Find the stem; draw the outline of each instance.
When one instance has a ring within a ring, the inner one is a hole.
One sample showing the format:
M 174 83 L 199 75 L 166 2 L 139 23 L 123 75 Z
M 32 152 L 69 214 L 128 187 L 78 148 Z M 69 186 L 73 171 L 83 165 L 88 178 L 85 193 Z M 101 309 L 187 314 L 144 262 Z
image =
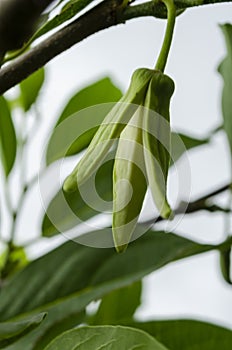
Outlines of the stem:
M 162 0 L 162 1 L 165 5 L 167 9 L 168 14 L 167 25 L 165 33 L 165 35 L 162 47 L 156 64 L 155 69 L 163 72 L 165 68 L 172 41 L 176 15 L 176 9 L 173 0 Z
M 8 178 L 5 178 L 5 180 L 3 186 L 4 201 L 6 206 L 6 209 L 11 219 L 11 223 L 10 236 L 11 237 L 12 228 L 14 219 L 15 212 L 13 207 L 10 192 Z M 3 241 L 3 235 L 1 232 L 1 241 Z M 8 238 L 7 241 L 4 243 L 8 244 L 9 240 Z
M 26 158 L 25 154 L 28 138 L 26 134 L 26 132 L 27 120 L 25 115 L 22 115 L 21 118 L 20 129 L 18 134 L 19 140 L 18 138 L 19 144 L 18 156 L 19 172 L 19 177 L 21 192 L 20 196 L 18 200 L 17 207 L 14 212 L 12 216 L 12 224 L 10 236 L 10 243 L 13 244 L 15 237 L 15 232 L 19 210 L 20 210 L 24 200 L 24 196 L 27 190 L 26 181 L 25 183 L 26 165 Z
M 11 215 L 12 215 L 14 211 L 11 200 L 10 196 L 10 192 L 9 187 L 8 179 L 6 179 L 4 185 L 4 193 L 5 201 L 8 213 Z
M 18 200 L 17 209 L 13 213 L 12 217 L 13 217 L 10 240 L 12 242 L 14 241 L 15 231 L 16 226 L 18 217 L 20 216 L 21 212 L 24 202 L 26 194 L 30 188 L 34 185 L 38 177 L 37 175 L 30 180 L 26 181 L 25 177 L 27 165 L 27 159 L 26 154 L 28 142 L 33 138 L 38 130 L 38 125 L 41 119 L 39 112 L 36 105 L 34 105 L 34 117 L 35 121 L 30 131 L 30 135 L 25 133 L 27 125 L 27 120 L 25 115 L 21 116 L 23 117 L 21 125 L 20 136 L 19 162 L 20 162 L 20 185 L 22 190 L 20 196 Z
M 6 243 L 8 247 L 7 255 L 6 257 L 5 264 L 2 271 L 0 271 L 0 285 L 1 283 L 1 275 L 4 275 L 3 271 L 7 268 L 8 264 L 10 264 L 10 260 L 11 254 L 14 248 L 15 232 L 16 232 L 17 222 L 22 210 L 26 195 L 28 191 L 35 183 L 37 179 L 37 176 L 33 177 L 30 181 L 26 181 L 25 175 L 26 173 L 27 156 L 26 154 L 28 142 L 33 138 L 37 130 L 37 126 L 40 120 L 38 111 L 34 105 L 35 123 L 29 135 L 27 129 L 27 120 L 25 115 L 22 115 L 22 119 L 19 132 L 19 145 L 18 166 L 17 170 L 19 171 L 20 178 L 21 192 L 18 201 L 16 210 L 12 207 L 10 196 L 6 181 L 4 188 L 5 190 L 5 194 L 8 210 L 12 220 L 11 225 L 9 237 L 8 241 Z

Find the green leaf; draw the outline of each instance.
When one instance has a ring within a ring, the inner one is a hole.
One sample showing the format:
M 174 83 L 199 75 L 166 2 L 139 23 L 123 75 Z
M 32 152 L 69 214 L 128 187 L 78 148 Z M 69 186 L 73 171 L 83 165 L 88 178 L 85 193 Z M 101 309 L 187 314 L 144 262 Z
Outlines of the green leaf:
M 48 315 L 41 327 L 17 343 L 12 350 L 33 350 L 36 343 L 36 350 L 43 350 L 46 342 L 46 334 L 56 324 L 64 324 L 65 320 L 71 316 L 82 312 L 91 301 L 99 299 L 116 289 L 122 288 L 139 280 L 146 275 L 160 268 L 173 261 L 215 249 L 217 246 L 199 244 L 176 235 L 151 231 L 132 243 L 125 254 L 116 254 L 113 248 L 103 249 L 91 248 L 84 245 L 90 242 L 103 242 L 107 241 L 113 245 L 112 236 L 108 230 L 99 230 L 79 237 L 80 244 L 69 241 L 51 252 L 29 264 L 26 268 L 13 277 L 0 291 L 0 321 L 6 320 L 26 312 L 30 314 L 47 311 Z M 44 336 L 43 348 L 37 340 Z
M 52 134 L 47 148 L 46 161 L 48 165 L 61 157 L 73 155 L 78 153 L 88 146 L 99 126 L 112 107 L 112 105 L 108 102 L 116 102 L 121 98 L 122 94 L 120 90 L 113 84 L 110 78 L 106 77 L 86 87 L 77 93 L 69 100 L 57 122 L 56 126 L 60 124 L 74 114 L 89 107 L 105 103 L 109 103 L 110 104 L 98 109 L 94 109 L 92 113 L 89 110 L 87 115 L 83 115 L 76 121 L 74 120 L 70 123 L 67 122 L 62 124 L 62 138 L 57 137 L 56 129 Z M 82 130 L 86 130 L 76 139 L 75 134 L 73 138 L 75 141 L 71 143 L 71 147 L 67 147 L 67 143 L 63 140 L 68 140 L 74 129 L 78 130 L 81 127 L 77 124 L 80 123 Z
M 39 95 L 39 93 L 43 85 L 45 77 L 45 73 L 44 68 L 41 68 L 20 83 L 20 88 L 21 92 L 20 99 L 21 104 L 25 112 L 27 112 L 36 101 Z
M 35 329 L 31 332 L 17 341 L 17 342 L 3 349 L 8 350 L 44 350 L 47 344 L 48 344 L 55 338 L 62 333 L 72 328 L 76 327 L 76 325 L 83 323 L 85 319 L 85 312 L 73 313 L 70 312 L 70 316 L 65 318 L 64 316 L 60 321 L 57 313 L 56 316 L 57 322 L 54 318 L 53 322 L 47 322 L 47 318 L 39 328 Z
M 46 326 L 43 331 L 42 329 L 41 335 L 38 342 L 36 342 L 33 348 L 33 350 L 44 350 L 45 346 L 50 343 L 53 339 L 63 332 L 73 328 L 82 323 L 86 320 L 85 319 L 86 314 L 84 309 L 82 312 L 74 313 L 70 313 L 70 315 L 69 316 L 51 324 L 51 326 Z M 26 345 L 20 347 L 25 350 L 28 343 L 28 338 L 30 337 L 34 342 L 35 334 L 37 337 L 37 330 L 35 330 L 34 334 L 30 334 L 29 337 L 25 337 L 23 341 Z
M 212 350 L 216 349 L 231 350 L 232 338 L 232 331 L 212 324 L 193 320 L 168 320 L 166 321 L 154 321 L 141 323 L 137 322 L 129 323 L 129 326 L 138 328 L 147 332 L 161 342 L 171 350 Z
M 109 77 L 105 77 L 90 85 L 84 88 L 75 94 L 69 101 L 65 107 L 58 120 L 57 125 L 59 125 L 62 121 L 66 119 L 73 114 L 79 111 L 88 107 L 103 103 L 113 102 L 117 102 L 121 98 L 122 94 L 118 87 L 115 86 Z
M 133 318 L 133 316 L 136 310 L 141 303 L 142 282 L 139 281 L 120 289 L 114 291 L 103 297 L 100 305 L 95 315 L 91 319 L 91 324 L 99 325 L 114 324 L 119 324 L 121 320 Z
M 117 326 L 99 326 L 97 327 L 83 327 L 63 333 L 47 346 L 44 350 L 55 350 L 60 349 L 64 350 L 77 349 L 99 350 L 104 348 L 112 350 L 125 349 L 130 350 L 134 349 L 149 350 L 166 350 L 168 349 L 158 342 L 153 338 L 146 333 L 133 328 Z
M 84 190 L 85 198 L 82 198 L 82 194 L 78 190 L 74 192 L 69 193 L 59 190 L 48 206 L 42 224 L 42 230 L 43 236 L 51 236 L 68 230 L 87 220 L 96 215 L 101 214 L 94 207 L 98 205 L 99 198 L 95 196 L 93 188 L 97 190 L 98 194 L 104 201 L 112 201 L 112 178 L 111 176 L 113 168 L 113 160 L 110 160 L 103 165 L 98 171 L 95 179 L 93 175 L 86 183 Z M 110 202 L 109 205 L 111 207 Z
M 2 258 L 2 265 L 0 260 L 0 266 L 1 276 L 5 281 L 5 279 L 10 277 L 28 264 L 28 261 L 24 247 L 18 246 L 12 244 L 10 247 L 7 247 L 1 258 Z
M 46 315 L 46 313 L 43 313 L 30 317 L 25 318 L 20 321 L 16 322 L 8 322 L 0 323 L 0 349 L 4 348 L 9 345 L 15 342 L 19 339 L 24 336 L 35 328 L 39 326 L 44 319 Z
M 226 41 L 227 54 L 226 58 L 222 62 L 218 68 L 219 73 L 223 76 L 224 83 L 222 95 L 222 110 L 224 121 L 224 129 L 227 135 L 231 151 L 232 153 L 232 101 L 231 97 L 232 85 L 232 24 L 225 24 L 220 26 L 221 29 L 224 35 L 225 43 Z
M 33 42 L 34 40 L 47 33 L 53 29 L 59 26 L 70 19 L 76 15 L 94 0 L 71 0 L 63 7 L 60 13 L 46 23 L 40 28 L 38 30 L 33 36 L 30 41 L 29 44 Z
M 224 279 L 227 283 L 231 285 L 232 284 L 231 275 L 231 247 L 228 248 L 220 250 L 220 266 L 222 275 Z M 228 241 L 232 239 L 229 236 Z
M 16 135 L 10 111 L 7 100 L 2 96 L 0 96 L 0 155 L 6 177 L 9 175 L 13 167 L 15 161 L 16 155 L 17 146 Z
M 186 150 L 188 151 L 192 149 L 206 144 L 209 143 L 210 139 L 208 138 L 198 139 L 186 134 L 172 132 L 171 135 L 171 140 L 172 156 L 171 163 L 173 163 L 180 159 Z

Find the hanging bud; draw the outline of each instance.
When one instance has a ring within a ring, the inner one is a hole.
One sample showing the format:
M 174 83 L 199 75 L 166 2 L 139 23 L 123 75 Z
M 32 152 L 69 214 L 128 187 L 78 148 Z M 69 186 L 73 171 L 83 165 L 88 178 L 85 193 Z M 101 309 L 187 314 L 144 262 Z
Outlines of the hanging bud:
M 143 68 L 142 68 L 135 71 L 132 77 L 130 85 L 126 93 L 118 103 L 114 106 L 100 126 L 89 146 L 84 156 L 64 182 L 63 190 L 69 192 L 77 190 L 77 185 L 80 185 L 84 182 L 98 169 L 114 142 L 118 137 L 137 109 L 138 105 L 142 103 L 149 83 L 155 71 Z
M 139 69 L 133 75 L 129 89 L 122 99 L 115 105 L 97 131 L 84 156 L 70 175 L 64 182 L 64 191 L 72 191 L 85 182 L 99 168 L 116 139 L 119 139 L 114 165 L 113 176 L 113 221 L 112 226 L 114 243 L 117 251 L 121 252 L 125 250 L 134 233 L 142 207 L 148 184 L 151 188 L 152 196 L 161 217 L 170 218 L 171 210 L 167 200 L 166 191 L 168 170 L 170 161 L 170 137 L 169 110 L 170 100 L 174 90 L 174 82 L 159 70 Z
M 143 111 L 138 106 L 138 108 L 131 120 L 121 133 L 115 158 L 113 174 L 113 222 L 112 226 L 114 242 L 117 251 L 121 252 L 125 250 L 131 238 L 137 223 L 142 207 L 147 188 L 147 183 L 145 175 L 145 169 L 143 153 L 142 138 L 142 117 Z
M 168 171 L 170 162 L 170 133 L 169 112 L 170 100 L 174 90 L 174 83 L 170 78 L 159 71 L 153 71 L 152 77 L 144 94 L 143 102 L 138 107 L 133 117 L 121 134 L 119 142 L 114 165 L 113 188 L 114 201 L 112 230 L 115 246 L 118 252 L 124 251 L 130 241 L 137 224 L 142 207 L 147 187 L 150 187 L 153 199 L 161 216 L 166 219 L 172 217 L 172 212 L 167 200 L 166 192 Z
M 144 155 L 148 180 L 153 199 L 161 216 L 166 219 L 172 214 L 171 209 L 168 203 L 166 193 L 168 171 L 170 163 L 170 119 L 169 112 L 170 100 L 174 90 L 174 83 L 171 78 L 159 71 L 155 71 L 154 75 L 150 82 L 145 101 L 144 124 L 143 133 Z

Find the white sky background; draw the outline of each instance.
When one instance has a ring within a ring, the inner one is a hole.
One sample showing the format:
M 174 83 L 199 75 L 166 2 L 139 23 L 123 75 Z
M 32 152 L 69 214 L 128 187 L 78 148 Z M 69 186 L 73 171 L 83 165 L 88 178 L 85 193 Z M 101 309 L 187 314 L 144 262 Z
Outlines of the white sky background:
M 29 168 L 29 176 L 35 173 L 40 161 L 40 148 L 44 143 L 44 139 L 61 111 L 67 99 L 80 88 L 108 74 L 117 85 L 125 91 L 133 71 L 139 67 L 153 67 L 161 45 L 166 21 L 150 18 L 142 18 L 133 20 L 92 36 L 52 61 L 47 67 L 47 79 L 45 88 L 41 98 L 41 112 L 43 119 L 42 133 L 37 136 L 32 144 L 33 148 L 29 154 L 32 163 Z M 176 90 L 172 100 L 171 117 L 173 127 L 199 137 L 207 135 L 210 130 L 221 122 L 220 101 L 221 79 L 216 69 L 225 54 L 224 40 L 218 24 L 232 21 L 232 4 L 224 4 L 191 9 L 178 18 L 172 47 L 166 71 L 176 82 Z M 139 318 L 170 317 L 193 317 L 211 321 L 232 327 L 232 289 L 224 283 L 220 274 L 217 253 L 211 253 L 172 264 L 152 274 L 144 279 L 144 303 L 137 313 Z M 229 172 L 228 149 L 223 135 L 219 134 L 210 145 L 190 154 L 192 185 L 192 199 L 229 181 Z M 188 237 L 204 242 L 220 242 L 223 238 L 223 215 L 200 213 L 182 220 L 175 230 Z M 28 197 L 17 235 L 19 242 L 38 235 L 41 209 L 38 203 L 32 201 L 33 195 L 38 197 L 38 188 Z M 29 252 L 38 255 L 38 245 Z

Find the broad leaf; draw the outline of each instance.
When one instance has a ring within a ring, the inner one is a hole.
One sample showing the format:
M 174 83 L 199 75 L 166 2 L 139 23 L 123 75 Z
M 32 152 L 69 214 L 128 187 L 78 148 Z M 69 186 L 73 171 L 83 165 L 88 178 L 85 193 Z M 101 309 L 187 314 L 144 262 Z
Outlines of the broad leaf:
M 120 321 L 124 319 L 128 319 L 132 318 L 136 310 L 141 302 L 142 282 L 139 281 L 120 289 L 114 291 L 105 296 L 104 296 L 98 309 L 96 314 L 91 318 L 91 324 L 101 325 L 112 324 L 120 324 Z
M 87 181 L 85 185 L 84 192 L 85 198 L 77 189 L 77 191 L 70 193 L 65 192 L 61 190 L 59 191 L 50 203 L 46 211 L 42 224 L 42 230 L 43 236 L 52 236 L 54 235 L 72 228 L 98 214 L 101 214 L 96 209 L 99 199 L 95 194 L 95 185 L 99 196 L 106 201 L 112 201 L 112 179 L 111 175 L 113 166 L 113 162 L 112 160 L 105 163 L 98 171 L 94 180 L 94 176 Z
M 60 124 L 74 114 L 91 106 L 107 103 L 110 103 L 101 108 L 88 110 L 86 114 L 83 113 L 78 117 L 68 122 L 62 124 L 62 136 L 57 136 L 59 130 L 53 132 L 49 141 L 46 157 L 47 164 L 50 164 L 56 160 L 64 156 L 69 156 L 78 153 L 88 146 L 99 126 L 113 105 L 109 102 L 116 102 L 121 98 L 122 94 L 120 90 L 115 86 L 109 78 L 104 78 L 91 85 L 86 87 L 77 93 L 69 100 L 57 122 L 56 126 Z M 67 143 L 74 130 L 77 135 L 80 128 L 85 132 L 80 132 L 80 137 L 73 135 L 71 146 L 67 146 Z
M 45 350 L 55 350 L 60 349 L 64 350 L 77 349 L 83 349 L 93 350 L 108 349 L 112 350 L 125 349 L 130 350 L 134 349 L 147 350 L 167 350 L 167 348 L 165 347 L 148 334 L 142 331 L 135 329 L 127 327 L 115 326 L 99 326 L 97 327 L 83 327 L 63 333 L 47 346 Z
M 161 342 L 171 350 L 212 350 L 216 349 L 231 350 L 232 338 L 232 331 L 212 324 L 193 320 L 168 320 L 166 321 L 154 321 L 141 323 L 137 322 L 129 323 L 130 327 L 135 327 L 145 331 L 156 338 L 157 340 Z
M 49 339 L 49 330 L 57 324 L 65 326 L 65 320 L 76 314 L 78 324 L 78 313 L 83 311 L 90 302 L 101 298 L 114 290 L 127 286 L 154 271 L 175 260 L 216 249 L 216 246 L 202 245 L 176 235 L 150 231 L 139 239 L 131 243 L 128 250 L 125 254 L 116 254 L 114 249 L 102 249 L 92 248 L 69 241 L 53 251 L 31 263 L 11 279 L 0 291 L 0 317 L 2 321 L 24 313 L 48 312 L 48 316 L 39 329 L 19 341 L 11 350 L 43 350 L 46 343 L 46 335 Z M 106 230 L 100 230 L 83 236 L 79 241 L 84 244 L 88 242 L 107 241 L 113 245 L 110 232 Z M 37 340 L 44 336 L 43 347 Z
M 8 322 L 0 323 L 0 349 L 4 348 L 9 345 L 15 342 L 19 339 L 24 336 L 35 328 L 39 326 L 44 319 L 46 315 L 46 313 L 43 313 L 30 317 L 25 318 L 20 321 L 16 322 Z
M 24 80 L 20 83 L 20 88 L 21 92 L 20 99 L 21 104 L 25 112 L 27 112 L 36 101 L 37 99 L 42 86 L 43 86 L 45 75 L 44 69 L 42 67 L 41 69 L 37 71 Z
M 220 65 L 218 69 L 223 78 L 224 82 L 223 90 L 222 95 L 222 110 L 224 121 L 224 129 L 227 135 L 230 146 L 232 153 L 232 100 L 231 96 L 232 86 L 232 24 L 226 24 L 220 26 L 223 33 L 226 44 L 227 51 L 227 55 Z
M 45 346 L 51 342 L 55 338 L 62 333 L 66 331 L 75 327 L 79 324 L 83 323 L 85 319 L 85 311 L 77 313 L 71 313 L 70 311 L 70 316 L 59 319 L 58 313 L 56 316 L 57 322 L 54 318 L 53 322 L 46 322 L 46 319 L 40 327 L 33 330 L 28 334 L 20 339 L 15 343 L 3 349 L 8 350 L 44 350 Z
M 0 96 L 0 154 L 4 170 L 6 177 L 8 176 L 11 171 L 15 161 L 16 155 L 17 146 L 16 135 L 10 111 L 7 100 L 2 96 Z
M 59 124 L 73 114 L 79 111 L 88 107 L 103 103 L 113 102 L 117 102 L 121 98 L 122 94 L 118 87 L 115 86 L 109 77 L 106 77 L 84 88 L 75 94 L 69 101 L 65 107 L 58 120 L 57 125 Z

